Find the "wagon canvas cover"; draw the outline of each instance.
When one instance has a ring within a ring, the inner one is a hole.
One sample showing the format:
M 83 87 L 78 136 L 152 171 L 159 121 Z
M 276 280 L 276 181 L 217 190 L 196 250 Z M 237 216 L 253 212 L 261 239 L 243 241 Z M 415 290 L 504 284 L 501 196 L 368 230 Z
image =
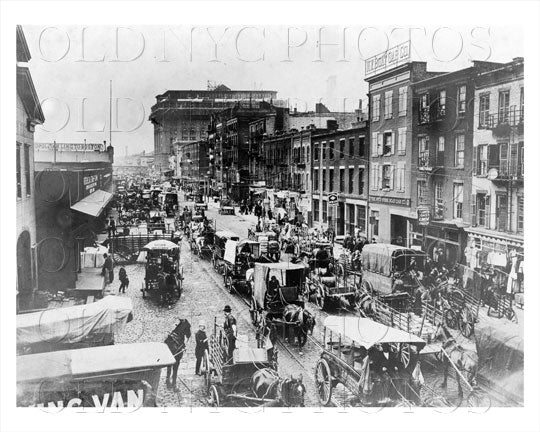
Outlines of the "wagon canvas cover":
M 286 263 L 262 264 L 256 263 L 254 271 L 254 279 L 253 296 L 255 300 L 261 308 L 264 304 L 264 300 L 266 292 L 268 275 L 271 270 L 275 270 L 271 273 L 276 276 L 281 287 L 285 286 L 287 283 L 287 271 L 304 271 L 304 266 L 296 264 Z
M 91 334 L 96 333 L 110 333 L 122 330 L 127 322 L 131 321 L 133 308 L 131 299 L 124 297 L 108 296 L 103 299 L 93 303 L 70 307 L 47 310 L 33 313 L 17 315 L 17 343 L 20 347 L 40 343 L 78 343 Z

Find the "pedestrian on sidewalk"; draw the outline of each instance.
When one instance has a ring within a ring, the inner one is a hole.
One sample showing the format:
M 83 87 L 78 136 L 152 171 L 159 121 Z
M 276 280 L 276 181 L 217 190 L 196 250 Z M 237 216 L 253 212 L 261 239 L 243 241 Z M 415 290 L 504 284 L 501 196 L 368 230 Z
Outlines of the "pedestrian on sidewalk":
M 127 277 L 127 273 L 124 267 L 121 267 L 119 271 L 119 279 L 121 283 L 120 287 L 119 288 L 119 293 L 125 293 L 126 288 L 128 288 L 129 284 L 129 278 Z
M 195 349 L 196 363 L 195 375 L 200 375 L 200 368 L 202 360 L 204 356 L 205 351 L 208 350 L 208 339 L 205 330 L 205 324 L 202 320 L 199 323 L 199 329 L 195 336 L 196 345 Z
M 106 276 L 107 271 L 108 273 L 108 277 L 109 279 L 107 283 L 112 283 L 114 278 L 114 268 L 113 261 L 111 257 L 111 256 L 106 253 L 103 256 L 105 260 L 103 265 L 101 274 L 102 276 Z

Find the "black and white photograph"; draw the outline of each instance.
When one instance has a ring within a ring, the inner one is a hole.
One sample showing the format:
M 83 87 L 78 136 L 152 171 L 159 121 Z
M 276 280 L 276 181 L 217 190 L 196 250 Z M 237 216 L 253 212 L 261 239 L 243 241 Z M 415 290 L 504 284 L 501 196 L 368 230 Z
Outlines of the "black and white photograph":
M 396 12 L 410 3 L 312 2 L 133 3 L 100 3 L 86 22 L 84 11 L 91 5 L 80 3 L 54 2 L 31 11 L 7 1 L 14 9 L 3 27 L 2 84 L 2 125 L 2 211 L 15 219 L 3 221 L 2 339 L 10 349 L 1 354 L 12 370 L 3 374 L 2 410 L 13 411 L 5 430 L 19 430 L 35 413 L 37 421 L 24 430 L 49 430 L 45 424 L 69 419 L 70 430 L 91 428 L 98 411 L 103 430 L 193 429 L 218 430 L 324 430 L 377 429 L 414 430 L 537 430 L 539 419 L 518 420 L 538 402 L 538 296 L 535 279 L 537 162 L 538 31 L 514 19 L 539 12 L 538 2 L 441 2 L 421 13 L 417 2 L 402 19 Z M 273 11 L 267 22 L 258 22 L 266 10 Z M 137 420 L 147 414 L 156 421 Z

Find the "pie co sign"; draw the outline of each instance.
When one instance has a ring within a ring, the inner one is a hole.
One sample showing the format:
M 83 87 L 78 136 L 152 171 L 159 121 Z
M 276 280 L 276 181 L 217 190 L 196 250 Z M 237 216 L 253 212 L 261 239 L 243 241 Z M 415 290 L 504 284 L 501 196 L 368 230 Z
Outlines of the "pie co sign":
M 418 224 L 424 226 L 429 225 L 430 221 L 430 211 L 429 207 L 420 207 L 418 208 L 417 209 L 417 214 Z

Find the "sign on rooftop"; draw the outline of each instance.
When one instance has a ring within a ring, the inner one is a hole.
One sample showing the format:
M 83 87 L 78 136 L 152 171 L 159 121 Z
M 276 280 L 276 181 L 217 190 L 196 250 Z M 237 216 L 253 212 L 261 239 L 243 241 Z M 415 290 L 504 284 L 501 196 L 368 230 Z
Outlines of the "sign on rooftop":
M 366 59 L 365 64 L 365 78 L 391 69 L 408 62 L 410 59 L 410 41 L 406 41 L 370 58 Z

